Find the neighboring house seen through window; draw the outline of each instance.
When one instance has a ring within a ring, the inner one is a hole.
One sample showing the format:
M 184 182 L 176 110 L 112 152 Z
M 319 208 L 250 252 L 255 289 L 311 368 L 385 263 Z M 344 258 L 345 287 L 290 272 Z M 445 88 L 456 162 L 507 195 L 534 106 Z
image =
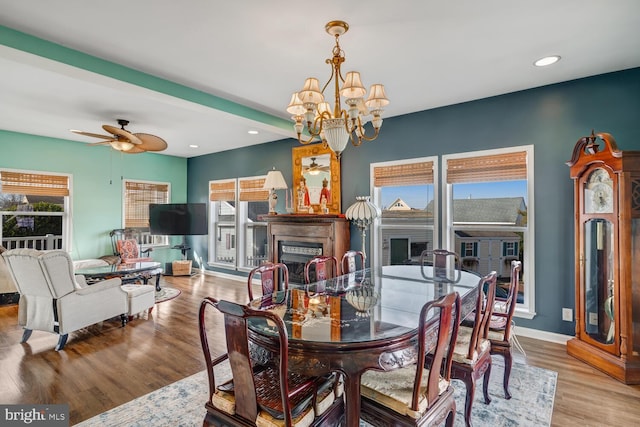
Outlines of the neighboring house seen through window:
M 436 218 L 428 207 L 436 198 L 436 189 L 434 185 L 434 176 L 437 176 L 437 158 L 431 157 L 371 164 L 372 202 L 381 208 L 382 217 L 375 223 L 372 238 L 371 251 L 367 250 L 378 265 L 388 265 L 417 263 L 423 250 L 434 248 L 434 242 L 438 240 L 438 223 Z
M 532 267 L 534 254 L 533 223 L 528 219 L 533 218 L 533 158 L 533 145 L 500 149 L 446 155 L 442 157 L 443 173 L 443 246 L 460 252 L 463 268 L 485 275 L 491 271 L 497 271 L 499 283 L 509 282 L 511 260 L 519 260 L 523 262 L 522 276 L 517 309 L 520 316 L 532 318 L 535 313 L 535 292 Z
M 71 232 L 70 197 L 71 175 L 2 169 L 0 173 L 0 215 L 2 226 L 0 230 L 1 243 L 6 249 L 21 248 L 30 248 L 42 250 L 51 249 L 62 249 L 70 252 Z

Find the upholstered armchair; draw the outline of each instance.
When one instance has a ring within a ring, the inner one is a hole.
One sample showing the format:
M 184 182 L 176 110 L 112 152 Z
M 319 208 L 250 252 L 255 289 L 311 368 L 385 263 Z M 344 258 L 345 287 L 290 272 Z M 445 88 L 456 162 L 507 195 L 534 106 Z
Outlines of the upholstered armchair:
M 60 250 L 48 251 L 41 251 L 30 249 L 13 249 L 2 254 L 20 294 L 18 317 L 19 324 L 25 328 L 21 342 L 26 342 L 34 329 L 59 334 L 59 340 L 55 348 L 62 351 L 69 333 L 110 318 L 120 316 L 124 327 L 128 310 L 128 294 L 121 287 L 121 280 L 117 278 L 107 280 L 88 286 L 82 275 L 74 275 L 73 263 L 68 253 Z
M 11 276 L 4 260 L 1 256 L 0 258 L 0 294 L 11 294 L 17 292 L 13 279 Z M 2 246 L 0 246 L 0 255 L 7 250 Z

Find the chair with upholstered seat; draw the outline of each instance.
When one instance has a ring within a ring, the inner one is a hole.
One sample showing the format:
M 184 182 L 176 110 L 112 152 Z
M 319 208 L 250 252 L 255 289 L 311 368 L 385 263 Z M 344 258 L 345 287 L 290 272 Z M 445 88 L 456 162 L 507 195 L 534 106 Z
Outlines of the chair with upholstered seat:
M 338 259 L 334 256 L 316 256 L 305 263 L 304 271 L 305 283 L 309 284 L 310 283 L 329 279 L 338 276 Z M 311 273 L 313 271 L 313 276 Z
M 466 386 L 465 409 L 465 423 L 467 427 L 471 426 L 471 412 L 474 399 L 477 380 L 483 377 L 483 392 L 485 404 L 489 404 L 491 400 L 488 393 L 488 387 L 491 370 L 491 346 L 488 336 L 491 316 L 495 299 L 497 273 L 493 271 L 480 279 L 477 288 L 478 297 L 476 301 L 475 311 L 473 312 L 474 322 L 472 327 L 460 326 L 455 346 L 451 371 L 451 378 L 461 380 Z M 426 363 L 430 363 L 429 356 Z
M 249 301 L 254 300 L 253 287 L 253 283 L 254 277 L 258 275 L 260 276 L 262 295 L 264 296 L 269 295 L 278 290 L 282 290 L 286 291 L 288 289 L 289 279 L 288 269 L 286 265 L 282 263 L 275 263 L 267 262 L 251 270 L 248 276 L 248 291 Z
M 256 310 L 228 301 L 205 298 L 201 304 L 199 312 L 199 330 L 209 381 L 209 398 L 205 406 L 207 411 L 203 425 L 248 426 L 330 426 L 339 425 L 344 414 L 344 401 L 335 395 L 335 374 L 324 377 L 309 377 L 288 369 L 288 343 L 287 332 L 283 319 L 276 313 L 266 310 Z M 263 364 L 254 363 L 250 354 L 249 319 L 265 323 L 274 329 L 274 338 L 277 342 L 277 350 L 269 361 Z M 224 326 L 227 348 L 227 354 L 212 358 L 206 329 L 208 307 L 214 308 L 224 315 Z M 232 378 L 225 382 L 217 381 L 214 368 L 226 359 L 230 362 Z
M 110 232 L 110 235 L 115 256 L 119 257 L 121 263 L 151 262 L 154 259 L 149 256 L 153 248 L 149 248 L 142 250 L 139 243 L 139 232 L 133 229 L 115 229 Z
M 418 328 L 418 340 L 417 357 L 415 362 L 391 371 L 366 371 L 361 378 L 361 418 L 374 425 L 412 426 L 435 425 L 445 419 L 448 427 L 453 426 L 456 410 L 456 406 L 450 379 L 453 345 L 456 339 L 459 326 L 460 298 L 456 292 L 445 296 L 436 301 L 427 302 L 421 310 Z M 438 336 L 432 355 L 431 369 L 424 368 L 427 351 L 427 337 L 434 333 Z
M 509 385 L 510 374 L 512 366 L 512 343 L 515 338 L 513 331 L 513 317 L 515 310 L 517 299 L 519 280 L 519 274 L 521 270 L 521 261 L 512 260 L 511 265 L 511 269 L 510 282 L 506 298 L 496 297 L 493 314 L 489 324 L 489 333 L 488 337 L 491 343 L 491 354 L 500 356 L 504 358 L 504 371 L 503 386 L 506 399 L 510 399 L 511 395 L 508 389 Z
M 365 268 L 365 259 L 363 251 L 350 250 L 345 252 L 341 259 L 341 269 L 342 274 L 352 273 L 358 270 L 361 270 Z
M 115 278 L 98 282 L 88 286 L 83 275 L 75 275 L 72 260 L 68 253 L 62 250 L 42 251 L 31 249 L 14 249 L 2 253 L 20 295 L 18 317 L 18 322 L 24 329 L 21 343 L 27 342 L 34 329 L 58 334 L 59 339 L 55 349 L 62 350 L 67 340 L 68 334 L 96 323 L 120 316 L 124 327 L 129 311 L 128 294 L 121 287 L 121 278 Z

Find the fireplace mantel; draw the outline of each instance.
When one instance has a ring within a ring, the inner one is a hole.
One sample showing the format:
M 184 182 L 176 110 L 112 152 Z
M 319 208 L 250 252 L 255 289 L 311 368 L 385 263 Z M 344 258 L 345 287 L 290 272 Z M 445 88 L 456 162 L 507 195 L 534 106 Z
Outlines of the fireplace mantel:
M 349 222 L 343 215 L 333 214 L 324 215 L 308 214 L 279 214 L 277 215 L 266 215 L 259 218 L 268 223 L 269 249 L 269 260 L 273 262 L 281 262 L 280 248 L 282 243 L 291 244 L 299 243 L 301 247 L 321 245 L 322 249 L 322 255 L 329 256 L 335 256 L 339 262 L 343 254 L 350 248 L 350 233 Z M 300 263 L 296 266 L 290 265 L 285 261 L 290 271 L 290 282 L 295 283 L 302 283 L 299 275 Z

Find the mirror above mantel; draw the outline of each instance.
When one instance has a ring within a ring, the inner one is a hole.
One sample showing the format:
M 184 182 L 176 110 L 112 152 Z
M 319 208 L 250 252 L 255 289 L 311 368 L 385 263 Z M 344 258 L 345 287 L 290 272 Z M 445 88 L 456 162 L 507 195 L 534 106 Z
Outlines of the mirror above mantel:
M 293 198 L 294 213 L 311 213 L 309 206 L 315 214 L 329 213 L 334 214 L 341 214 L 340 202 L 341 198 L 340 183 L 340 165 L 335 153 L 321 143 L 292 148 Z M 326 198 L 326 211 L 323 212 L 322 196 Z M 303 188 L 301 182 L 305 184 Z

